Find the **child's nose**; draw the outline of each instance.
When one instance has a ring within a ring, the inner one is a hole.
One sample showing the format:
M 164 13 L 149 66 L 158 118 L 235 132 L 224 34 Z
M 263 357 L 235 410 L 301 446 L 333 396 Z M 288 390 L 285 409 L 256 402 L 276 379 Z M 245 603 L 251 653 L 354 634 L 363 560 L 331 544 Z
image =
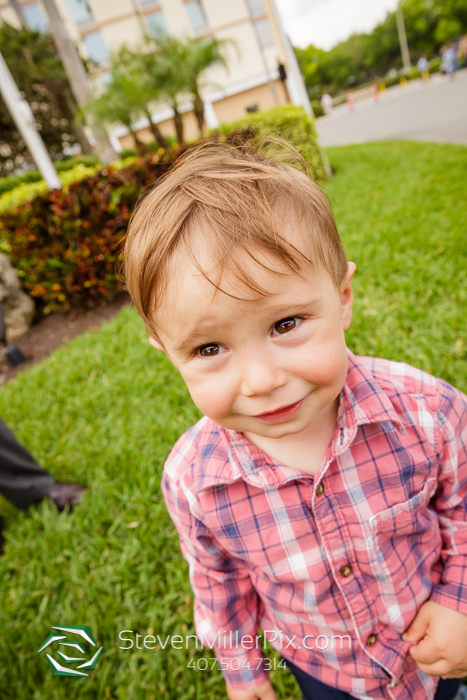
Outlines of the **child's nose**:
M 287 381 L 287 376 L 285 372 L 276 366 L 270 358 L 258 356 L 249 359 L 243 363 L 242 372 L 242 394 L 250 397 L 256 395 L 269 395 L 277 388 L 284 385 Z

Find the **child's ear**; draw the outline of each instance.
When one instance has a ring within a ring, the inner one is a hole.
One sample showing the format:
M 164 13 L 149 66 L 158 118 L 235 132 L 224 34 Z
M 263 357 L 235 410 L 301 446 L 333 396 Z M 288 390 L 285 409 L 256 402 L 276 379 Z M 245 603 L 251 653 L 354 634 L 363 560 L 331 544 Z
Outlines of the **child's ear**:
M 165 352 L 165 349 L 161 343 L 157 340 L 152 337 L 149 338 L 149 343 L 155 348 L 164 352 Z
M 356 265 L 352 262 L 348 262 L 346 275 L 342 281 L 340 288 L 341 301 L 343 326 L 345 332 L 350 326 L 352 318 L 353 296 L 352 283 L 352 279 L 356 269 Z

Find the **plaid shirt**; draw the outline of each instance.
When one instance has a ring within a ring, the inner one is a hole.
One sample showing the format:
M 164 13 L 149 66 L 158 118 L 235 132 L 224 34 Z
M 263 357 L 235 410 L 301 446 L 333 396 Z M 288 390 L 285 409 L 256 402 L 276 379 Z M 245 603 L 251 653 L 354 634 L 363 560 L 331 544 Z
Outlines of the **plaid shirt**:
M 162 487 L 168 510 L 180 536 L 182 552 L 189 564 L 191 585 L 195 596 L 195 622 L 198 638 L 215 647 L 227 684 L 248 690 L 267 680 L 267 663 L 260 662 L 261 652 L 253 643 L 259 626 L 283 656 L 320 681 L 361 698 L 390 698 L 394 700 L 424 700 L 433 698 L 438 679 L 422 673 L 407 653 L 410 645 L 400 639 L 423 603 L 429 599 L 467 615 L 467 397 L 446 383 L 410 366 L 381 359 L 358 357 L 349 352 L 349 370 L 340 398 L 336 431 L 316 477 L 276 462 L 236 432 L 224 429 L 204 417 L 178 440 L 165 465 Z

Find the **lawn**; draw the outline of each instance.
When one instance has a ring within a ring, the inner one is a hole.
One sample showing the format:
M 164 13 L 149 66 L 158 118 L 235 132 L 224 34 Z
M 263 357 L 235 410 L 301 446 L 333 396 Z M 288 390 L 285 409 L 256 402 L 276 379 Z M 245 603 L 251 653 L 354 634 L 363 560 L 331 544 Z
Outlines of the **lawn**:
M 0 697 L 4 700 L 66 700 L 85 699 L 152 700 L 216 699 L 224 696 L 220 672 L 187 669 L 195 649 L 120 649 L 119 631 L 130 630 L 143 635 L 186 635 L 192 633 L 192 602 L 185 564 L 158 488 L 163 462 L 174 440 L 199 417 L 180 378 L 166 360 L 149 346 L 144 328 L 133 309 L 125 309 L 116 319 L 66 345 L 47 360 L 25 372 L 0 390 L 0 414 L 41 462 L 60 479 L 82 481 L 90 486 L 85 502 L 70 515 L 60 517 L 48 502 L 20 514 L 2 500 L 0 508 L 7 520 L 6 549 L 0 560 Z M 354 322 L 347 343 L 354 352 L 404 360 L 436 374 L 467 391 L 467 325 L 464 320 L 467 297 L 467 149 L 460 146 L 401 143 L 364 144 L 328 150 L 335 176 L 327 186 L 347 253 L 358 265 Z M 43 654 L 36 653 L 54 626 L 88 625 L 104 653 L 88 678 L 54 677 Z M 300 698 L 293 681 L 281 670 L 272 675 L 280 700 Z M 195 658 L 214 656 L 207 650 Z

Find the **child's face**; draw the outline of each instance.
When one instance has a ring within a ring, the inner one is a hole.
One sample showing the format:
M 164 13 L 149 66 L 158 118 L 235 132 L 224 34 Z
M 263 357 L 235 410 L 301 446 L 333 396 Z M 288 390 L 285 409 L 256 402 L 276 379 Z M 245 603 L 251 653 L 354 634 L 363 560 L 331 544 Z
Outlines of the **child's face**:
M 226 428 L 271 438 L 281 438 L 307 430 L 323 411 L 335 402 L 345 382 L 348 362 L 344 334 L 350 324 L 353 300 L 351 281 L 356 266 L 351 262 L 339 291 L 326 271 L 307 266 L 302 278 L 292 274 L 281 277 L 245 259 L 245 264 L 270 294 L 253 300 L 241 301 L 215 290 L 194 265 L 188 265 L 177 277 L 175 298 L 163 301 L 156 318 L 159 334 L 159 341 L 151 340 L 152 344 L 165 352 L 185 380 L 194 402 L 202 412 L 218 424 Z M 222 289 L 237 296 L 247 296 L 243 287 L 233 275 L 224 272 L 220 285 Z M 270 259 L 270 266 L 277 269 L 277 261 Z

